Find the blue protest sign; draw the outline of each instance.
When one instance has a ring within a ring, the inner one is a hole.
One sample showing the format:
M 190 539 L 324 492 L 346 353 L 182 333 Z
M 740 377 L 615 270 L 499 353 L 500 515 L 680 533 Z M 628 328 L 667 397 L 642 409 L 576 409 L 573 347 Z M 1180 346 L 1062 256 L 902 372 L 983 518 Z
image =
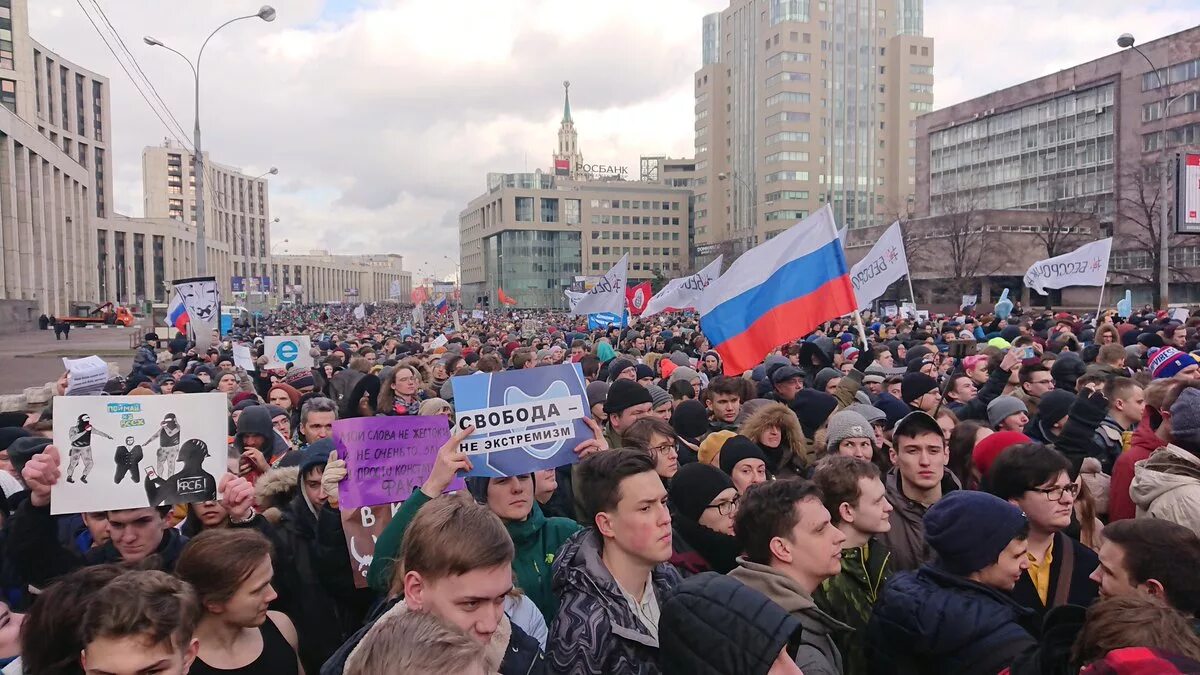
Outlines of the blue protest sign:
M 461 450 L 470 455 L 473 467 L 469 475 L 495 477 L 518 475 L 572 463 L 577 459 L 574 450 L 579 443 L 592 437 L 592 432 L 584 421 L 589 411 L 586 394 L 586 381 L 577 363 L 492 373 L 482 373 L 451 378 L 455 399 L 457 429 L 475 426 L 476 431 L 462 443 Z
M 619 316 L 614 313 L 594 313 L 588 315 L 588 329 L 591 330 L 616 326 L 617 327 L 628 327 L 628 311 Z

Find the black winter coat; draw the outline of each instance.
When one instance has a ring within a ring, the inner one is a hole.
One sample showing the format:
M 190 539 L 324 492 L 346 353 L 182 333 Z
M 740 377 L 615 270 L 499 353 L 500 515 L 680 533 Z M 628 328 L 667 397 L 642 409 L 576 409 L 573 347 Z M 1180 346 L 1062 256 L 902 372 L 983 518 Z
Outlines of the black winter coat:
M 1047 605 L 1042 603 L 1028 571 L 1023 574 L 1010 595 L 1019 604 L 1035 612 L 1035 620 L 1040 626 L 1048 609 L 1065 604 L 1087 607 L 1098 597 L 1099 586 L 1089 578 L 1098 565 L 1098 556 L 1089 548 L 1060 532 L 1055 535 L 1050 570 L 1050 577 L 1047 595 Z M 1069 550 L 1072 561 L 1069 579 L 1064 579 L 1063 565 L 1065 557 L 1064 551 Z M 1055 598 L 1059 591 L 1059 585 L 1066 583 L 1066 603 L 1056 603 Z

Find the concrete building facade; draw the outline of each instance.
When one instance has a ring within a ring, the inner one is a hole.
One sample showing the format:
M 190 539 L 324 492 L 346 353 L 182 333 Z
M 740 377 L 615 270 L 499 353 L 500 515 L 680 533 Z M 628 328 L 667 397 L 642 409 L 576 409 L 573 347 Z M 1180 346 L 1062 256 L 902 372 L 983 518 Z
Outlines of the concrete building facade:
M 914 188 L 914 119 L 932 108 L 933 40 L 923 36 L 923 0 L 732 0 L 727 10 L 705 16 L 702 25 L 702 65 L 695 75 L 695 241 L 702 260 L 721 252 L 730 257 L 773 237 L 828 202 L 839 224 L 857 230 L 907 213 Z
M 1136 305 L 1152 301 L 1156 279 L 1159 188 L 1158 172 L 1162 155 L 1162 100 L 1173 99 L 1166 120 L 1166 151 L 1173 153 L 1200 148 L 1200 26 L 1139 45 L 1140 50 L 1161 69 L 1161 82 L 1143 57 L 1129 49 L 920 116 L 917 122 L 917 186 L 914 210 L 918 216 L 937 216 L 989 209 L 1032 209 L 1050 213 L 1072 211 L 1094 214 L 1101 225 L 1097 236 L 1114 235 L 1109 282 L 1110 296 L 1122 295 L 1127 288 L 1133 291 Z M 1200 237 L 1170 237 L 1171 302 L 1200 302 Z M 1026 264 L 1047 256 L 1044 246 L 1032 246 L 1020 253 Z
M 342 302 L 347 303 L 367 303 L 388 301 L 411 302 L 412 274 L 403 270 L 403 256 L 392 254 L 358 255 L 335 255 L 321 249 L 305 255 L 275 255 L 270 262 L 270 272 L 275 296 L 285 301 L 312 303 Z M 398 296 L 392 295 L 393 284 L 397 284 Z

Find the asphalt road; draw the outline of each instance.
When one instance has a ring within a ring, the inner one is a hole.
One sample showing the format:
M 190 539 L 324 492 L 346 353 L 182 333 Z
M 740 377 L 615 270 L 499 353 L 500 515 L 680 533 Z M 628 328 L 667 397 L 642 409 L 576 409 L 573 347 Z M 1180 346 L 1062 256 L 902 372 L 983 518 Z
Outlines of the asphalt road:
M 28 387 L 38 386 L 56 380 L 64 369 L 61 359 L 98 355 L 106 361 L 117 363 L 122 373 L 127 373 L 132 364 L 133 350 L 129 348 L 130 336 L 144 334 L 144 330 L 136 327 L 72 328 L 69 340 L 56 340 L 52 330 L 13 334 L 0 339 L 0 394 L 18 394 Z

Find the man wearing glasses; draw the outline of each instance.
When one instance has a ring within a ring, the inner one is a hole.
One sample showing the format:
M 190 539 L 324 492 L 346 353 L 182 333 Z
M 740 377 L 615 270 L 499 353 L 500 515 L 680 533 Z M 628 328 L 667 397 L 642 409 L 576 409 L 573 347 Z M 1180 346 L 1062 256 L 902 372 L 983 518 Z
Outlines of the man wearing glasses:
M 1001 453 L 984 478 L 991 493 L 1020 508 L 1028 519 L 1028 566 L 1010 594 L 1016 602 L 1038 613 L 1036 626 L 1049 609 L 1065 604 L 1087 607 L 1098 596 L 1099 586 L 1089 577 L 1098 565 L 1098 557 L 1093 551 L 1062 532 L 1071 524 L 1073 509 L 1079 486 L 1069 478 L 1070 461 L 1059 452 L 1036 443 L 1016 445 Z
M 1019 371 L 1018 378 L 1020 391 L 1014 395 L 1025 403 L 1029 418 L 1037 417 L 1038 405 L 1042 396 L 1055 389 L 1055 383 L 1050 370 L 1040 363 L 1022 366 Z

